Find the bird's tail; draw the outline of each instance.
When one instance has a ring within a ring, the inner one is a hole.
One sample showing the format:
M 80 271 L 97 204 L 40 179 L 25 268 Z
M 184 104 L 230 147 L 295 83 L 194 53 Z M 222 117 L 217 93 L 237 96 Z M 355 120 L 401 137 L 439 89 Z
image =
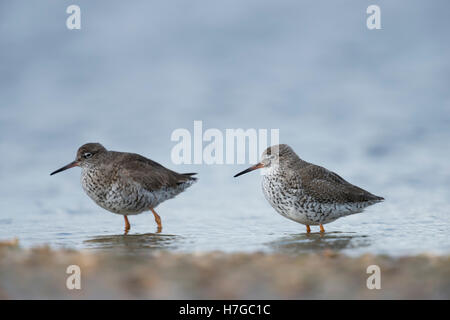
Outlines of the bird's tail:
M 191 180 L 196 181 L 197 179 L 196 177 L 192 177 L 198 173 L 183 173 L 182 175 L 190 178 Z

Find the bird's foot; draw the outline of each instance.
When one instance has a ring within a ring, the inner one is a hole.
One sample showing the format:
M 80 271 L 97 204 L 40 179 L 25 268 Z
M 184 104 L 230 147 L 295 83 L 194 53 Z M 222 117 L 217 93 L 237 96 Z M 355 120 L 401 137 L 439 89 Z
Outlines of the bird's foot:
M 325 230 L 322 224 L 320 224 L 320 233 L 325 233 Z
M 130 229 L 130 224 L 126 215 L 124 215 L 125 224 L 124 235 L 127 235 Z
M 157 232 L 155 233 L 161 233 L 162 229 L 162 225 L 160 216 L 159 216 L 153 208 L 151 208 L 151 210 L 154 215 L 155 221 L 157 224 Z

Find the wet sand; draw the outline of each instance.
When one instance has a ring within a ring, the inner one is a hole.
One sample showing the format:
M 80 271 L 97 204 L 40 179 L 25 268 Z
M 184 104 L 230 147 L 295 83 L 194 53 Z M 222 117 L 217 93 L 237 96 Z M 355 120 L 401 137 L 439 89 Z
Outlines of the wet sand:
M 327 250 L 316 253 L 295 254 L 245 253 L 173 253 L 154 249 L 147 254 L 128 254 L 124 251 L 106 250 L 55 250 L 48 247 L 29 249 L 22 249 L 15 240 L 0 244 L 0 298 L 5 299 L 161 299 L 366 299 L 450 299 L 450 256 L 423 255 L 397 258 L 369 255 L 353 258 Z M 66 286 L 67 277 L 66 270 L 69 265 L 78 265 L 81 270 L 81 290 L 68 290 Z M 369 290 L 365 284 L 370 275 L 365 272 L 369 265 L 378 265 L 381 270 L 381 289 Z

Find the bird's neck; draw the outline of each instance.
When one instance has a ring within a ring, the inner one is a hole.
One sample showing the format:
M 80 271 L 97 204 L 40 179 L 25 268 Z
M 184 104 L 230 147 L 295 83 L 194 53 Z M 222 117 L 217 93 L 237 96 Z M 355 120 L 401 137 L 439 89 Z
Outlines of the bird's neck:
M 272 165 L 268 167 L 265 167 L 261 168 L 261 174 L 264 176 L 269 176 L 278 174 L 280 171 L 280 166 L 278 165 Z

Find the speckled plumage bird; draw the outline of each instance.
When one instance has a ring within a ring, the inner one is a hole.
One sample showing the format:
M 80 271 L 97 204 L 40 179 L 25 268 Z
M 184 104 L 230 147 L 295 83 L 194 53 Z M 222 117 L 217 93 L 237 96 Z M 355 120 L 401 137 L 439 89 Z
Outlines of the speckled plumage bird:
M 305 225 L 308 233 L 310 232 L 310 225 L 320 225 L 320 231 L 324 232 L 323 224 L 329 223 L 341 217 L 361 212 L 370 205 L 383 201 L 384 199 L 349 183 L 337 174 L 322 167 L 307 162 L 299 158 L 295 152 L 287 145 L 281 144 L 267 148 L 262 154 L 261 162 L 235 175 L 236 177 L 251 171 L 261 168 L 263 172 L 262 187 L 264 195 L 273 208 L 282 216 Z
M 117 214 L 123 215 L 125 220 L 125 234 L 131 228 L 127 216 L 139 214 L 150 209 L 154 215 L 158 228 L 157 232 L 161 232 L 162 228 L 161 219 L 154 209 L 161 203 L 176 196 L 194 183 L 198 179 L 192 176 L 196 173 L 181 174 L 168 169 L 156 162 L 137 154 L 112 151 L 108 151 L 100 143 L 86 143 L 78 149 L 75 161 L 51 173 L 52 175 L 70 168 L 77 166 L 81 167 L 81 183 L 84 190 L 93 201 L 104 209 Z

